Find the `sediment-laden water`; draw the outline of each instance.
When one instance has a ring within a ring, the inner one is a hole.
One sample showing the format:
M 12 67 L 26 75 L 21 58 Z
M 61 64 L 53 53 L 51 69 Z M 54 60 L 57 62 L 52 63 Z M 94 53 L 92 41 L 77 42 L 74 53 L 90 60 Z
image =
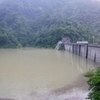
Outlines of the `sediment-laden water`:
M 22 49 L 0 49 L 0 97 L 1 99 L 6 98 L 18 100 L 84 100 L 87 94 L 88 87 L 86 83 L 87 79 L 84 77 L 83 76 L 84 73 L 90 69 L 95 68 L 99 65 L 98 64 L 86 59 L 70 53 L 66 51 L 58 51 L 50 49 L 39 49 L 26 48 Z

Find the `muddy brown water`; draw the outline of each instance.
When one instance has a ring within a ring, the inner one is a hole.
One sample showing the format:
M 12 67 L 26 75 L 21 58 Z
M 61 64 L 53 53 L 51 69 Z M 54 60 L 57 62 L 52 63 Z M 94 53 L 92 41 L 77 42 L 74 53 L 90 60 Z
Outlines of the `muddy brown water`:
M 79 99 L 81 95 L 81 98 L 87 95 L 88 85 L 87 87 L 86 81 L 87 79 L 83 77 L 83 74 L 90 69 L 96 68 L 100 64 L 95 63 L 90 60 L 85 60 L 87 59 L 78 56 L 74 54 L 70 53 L 66 51 L 58 51 L 50 49 L 38 49 L 28 48 L 24 48 L 22 49 L 0 49 L 0 97 L 1 99 L 0 100 L 3 100 L 9 98 L 8 100 L 10 99 L 21 100 L 73 100 L 78 100 L 78 97 Z

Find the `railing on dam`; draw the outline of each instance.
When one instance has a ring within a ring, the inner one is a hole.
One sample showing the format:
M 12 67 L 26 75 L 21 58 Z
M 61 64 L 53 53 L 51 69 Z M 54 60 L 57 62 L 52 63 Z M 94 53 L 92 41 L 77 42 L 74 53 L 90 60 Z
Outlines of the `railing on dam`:
M 82 56 L 86 58 L 90 59 L 96 62 L 99 62 L 100 64 L 100 44 L 94 44 L 80 43 L 64 43 L 65 49 L 66 50 L 70 52 L 74 53 L 80 56 Z

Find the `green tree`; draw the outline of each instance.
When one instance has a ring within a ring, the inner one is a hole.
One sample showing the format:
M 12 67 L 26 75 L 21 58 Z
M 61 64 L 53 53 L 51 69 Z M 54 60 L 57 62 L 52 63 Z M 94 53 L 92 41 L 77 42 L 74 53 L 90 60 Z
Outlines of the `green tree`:
M 93 100 L 100 100 L 100 66 L 95 73 L 94 76 L 89 79 L 88 83 L 90 87 L 90 89 L 89 87 L 90 92 L 88 96 L 88 99 Z

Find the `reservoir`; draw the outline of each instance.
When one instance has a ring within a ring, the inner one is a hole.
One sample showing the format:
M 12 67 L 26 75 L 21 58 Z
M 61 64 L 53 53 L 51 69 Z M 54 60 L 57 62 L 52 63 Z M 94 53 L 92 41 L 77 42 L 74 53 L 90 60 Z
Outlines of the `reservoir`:
M 66 51 L 58 51 L 50 49 L 39 49 L 27 48 L 23 48 L 21 49 L 0 49 L 0 98 L 2 98 L 2 100 L 6 98 L 17 100 L 72 100 L 72 99 L 67 99 L 72 95 L 69 94 L 77 95 L 81 94 L 80 95 L 84 93 L 84 96 L 87 91 L 88 91 L 88 87 L 86 83 L 87 79 L 84 77 L 84 73 L 88 71 L 90 69 L 96 68 L 100 65 L 97 63 L 95 63 L 90 60 L 86 60 L 86 59 L 77 55 L 70 53 Z M 77 100 L 79 99 L 74 99 L 73 100 Z M 85 100 L 83 99 L 82 99 L 80 100 Z

